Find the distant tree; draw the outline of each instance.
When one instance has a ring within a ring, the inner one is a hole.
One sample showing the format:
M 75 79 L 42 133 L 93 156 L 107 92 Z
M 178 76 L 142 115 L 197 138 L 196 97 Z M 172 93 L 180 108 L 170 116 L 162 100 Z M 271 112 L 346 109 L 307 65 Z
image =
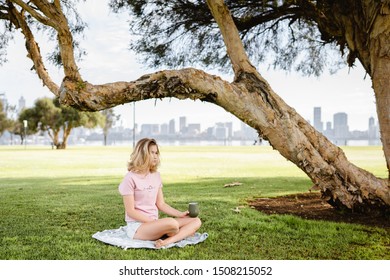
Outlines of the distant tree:
M 11 139 L 10 140 L 11 144 L 15 143 L 14 142 L 14 135 L 21 135 L 19 134 L 15 133 L 19 131 L 17 118 L 18 112 L 18 111 L 15 105 L 8 105 L 6 109 L 6 113 L 10 123 L 9 128 L 7 129 L 10 134 Z
M 63 131 L 63 137 L 62 142 L 56 144 L 57 148 L 65 149 L 67 144 L 67 140 L 70 134 L 72 129 L 77 127 L 94 128 L 98 126 L 103 127 L 105 123 L 105 119 L 103 114 L 99 112 L 84 112 L 68 106 L 60 105 L 58 98 L 55 98 L 54 101 L 55 106 L 60 109 L 60 117 L 59 122 L 61 123 L 61 127 Z
M 105 124 L 103 128 L 104 139 L 104 143 L 105 147 L 107 144 L 107 140 L 108 134 L 110 129 L 115 126 L 116 121 L 118 121 L 120 117 L 120 115 L 115 115 L 115 113 L 113 109 L 111 108 L 109 109 L 108 109 L 101 111 L 103 115 L 105 118 Z
M 33 132 L 29 131 L 28 127 L 25 131 L 23 121 L 24 120 L 20 121 L 18 119 L 16 120 L 12 120 L 12 126 L 9 131 L 10 131 L 11 135 L 15 135 L 20 137 L 20 144 L 23 145 L 25 140 L 25 132 L 28 136 L 29 135 L 35 134 Z
M 36 100 L 33 107 L 24 109 L 20 114 L 18 119 L 20 124 L 23 124 L 23 120 L 28 120 L 28 132 L 34 134 L 40 131 L 47 132 L 53 144 L 58 147 L 60 143 L 59 138 L 59 134 L 61 130 L 62 123 L 61 112 L 60 108 L 55 106 L 52 99 L 48 98 L 42 98 Z
M 7 117 L 6 111 L 3 104 L 1 100 L 0 101 L 0 136 L 2 136 L 4 132 L 10 128 L 11 126 L 11 120 L 8 118 Z
M 390 78 L 390 0 L 277 0 L 238 0 L 173 0 L 169 1 L 145 0 L 111 1 L 113 8 L 117 5 L 131 9 L 134 36 L 151 38 L 134 42 L 141 47 L 134 49 L 148 55 L 159 66 L 165 63 L 169 66 L 184 65 L 181 61 L 187 61 L 191 65 L 227 60 L 235 76 L 232 83 L 195 68 L 161 71 L 143 76 L 134 81 L 118 82 L 96 85 L 83 79 L 77 63 L 78 54 L 82 53 L 75 36 L 85 27 L 77 13 L 75 1 L 55 0 L 2 0 L 0 4 L 0 20 L 5 20 L 6 26 L 0 40 L 0 47 L 5 46 L 15 30 L 23 32 L 28 57 L 33 61 L 33 68 L 43 82 L 59 99 L 62 104 L 86 111 L 98 111 L 126 103 L 145 99 L 171 97 L 206 101 L 220 106 L 252 127 L 287 159 L 305 172 L 327 201 L 337 208 L 360 212 L 373 211 L 388 212 L 390 208 Z M 347 63 L 352 66 L 356 59 L 360 61 L 367 73 L 371 78 L 376 100 L 378 117 L 388 174 L 386 179 L 377 177 L 349 161 L 342 150 L 317 131 L 301 116 L 278 96 L 251 61 L 272 59 L 267 54 L 277 54 L 275 63 L 283 69 L 300 70 L 304 73 L 319 73 L 329 60 L 322 51 L 325 45 L 338 47 L 342 56 L 348 52 Z M 52 57 L 63 66 L 64 75 L 61 85 L 57 85 L 49 75 L 33 32 L 36 28 L 42 30 L 58 43 L 59 52 Z M 153 36 L 149 31 L 157 27 L 165 30 Z M 147 24 L 148 19 L 154 20 L 152 25 Z M 157 60 L 165 56 L 167 60 Z M 248 54 L 255 55 L 251 60 Z
M 19 121 L 21 124 L 24 120 L 28 120 L 29 133 L 36 133 L 40 131 L 47 132 L 54 146 L 58 149 L 66 149 L 68 138 L 73 128 L 82 126 L 88 128 L 93 128 L 99 125 L 104 126 L 104 118 L 102 114 L 98 112 L 83 112 L 67 106 L 60 105 L 57 98 L 53 99 L 49 98 L 43 98 L 36 101 L 33 108 L 24 109 L 19 116 Z M 62 142 L 59 138 L 61 131 L 63 132 Z
M 0 100 L 0 137 L 6 131 L 10 132 L 11 138 L 11 144 L 13 144 L 13 136 L 16 135 L 20 135 L 21 139 L 21 144 L 23 144 L 24 136 L 23 130 L 22 127 L 23 125 L 18 122 L 18 120 L 16 120 L 17 114 L 16 106 L 12 105 L 7 105 L 5 108 L 1 101 Z

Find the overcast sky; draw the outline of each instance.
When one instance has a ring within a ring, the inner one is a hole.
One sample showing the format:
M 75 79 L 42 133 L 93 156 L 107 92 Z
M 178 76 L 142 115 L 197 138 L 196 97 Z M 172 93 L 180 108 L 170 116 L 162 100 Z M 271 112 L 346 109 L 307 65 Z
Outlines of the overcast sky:
M 267 79 L 273 89 L 291 106 L 306 119 L 313 120 L 313 107 L 322 106 L 322 122 L 333 121 L 333 114 L 340 112 L 347 112 L 350 130 L 366 130 L 368 126 L 368 118 L 372 116 L 377 120 L 374 93 L 371 86 L 371 78 L 365 76 L 363 68 L 359 65 L 353 69 L 346 68 L 333 75 L 325 74 L 319 78 L 302 77 L 298 74 L 273 71 L 266 69 L 258 69 L 262 76 Z M 135 55 L 128 50 L 129 40 L 127 14 L 118 15 L 110 13 L 105 1 L 88 1 L 80 11 L 88 25 L 82 46 L 89 54 L 79 63 L 80 71 L 84 79 L 95 84 L 119 81 L 132 81 L 147 73 L 156 71 L 146 68 L 138 62 Z M 202 129 L 221 121 L 234 121 L 234 130 L 239 128 L 237 119 L 232 115 L 216 105 L 195 101 L 181 101 L 174 99 L 168 100 L 149 100 L 136 103 L 136 122 L 140 124 L 145 123 L 162 123 L 186 115 L 188 123 L 202 123 Z M 32 62 L 27 58 L 22 38 L 19 34 L 9 45 L 8 54 L 8 62 L 0 67 L 0 93 L 5 93 L 9 103 L 16 105 L 21 96 L 25 97 L 28 107 L 32 106 L 35 99 L 45 96 L 54 96 L 42 84 L 35 73 L 29 70 L 32 66 Z M 132 127 L 133 117 L 133 107 L 129 104 L 116 107 L 116 112 L 122 116 L 122 124 L 127 127 Z M 50 74 L 59 85 L 63 75 L 61 70 L 54 68 L 47 64 Z M 45 41 L 39 43 L 41 50 L 50 49 L 52 45 Z M 224 76 L 217 72 L 212 72 L 230 81 L 232 77 Z

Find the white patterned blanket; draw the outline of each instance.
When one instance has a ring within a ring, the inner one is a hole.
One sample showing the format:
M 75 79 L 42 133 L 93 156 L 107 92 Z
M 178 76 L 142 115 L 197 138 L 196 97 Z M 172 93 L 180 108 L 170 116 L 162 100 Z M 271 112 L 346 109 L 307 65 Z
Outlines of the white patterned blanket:
M 148 241 L 132 239 L 129 239 L 126 234 L 126 226 L 123 226 L 117 229 L 111 229 L 98 232 L 92 235 L 92 237 L 102 242 L 112 245 L 120 247 L 124 249 L 135 248 L 142 248 L 157 249 L 154 244 L 154 241 Z M 195 235 L 174 243 L 168 245 L 161 248 L 182 247 L 189 245 L 194 245 L 204 241 L 208 237 L 208 233 L 195 233 Z

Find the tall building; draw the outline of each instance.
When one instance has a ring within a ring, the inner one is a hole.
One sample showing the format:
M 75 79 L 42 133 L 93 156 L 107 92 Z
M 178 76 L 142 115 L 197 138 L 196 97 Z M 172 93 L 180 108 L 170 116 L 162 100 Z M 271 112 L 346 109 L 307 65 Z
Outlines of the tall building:
M 372 117 L 370 117 L 369 120 L 369 128 L 374 126 L 375 124 L 375 119 Z
M 226 121 L 225 126 L 228 130 L 228 137 L 230 140 L 233 136 L 233 123 L 231 122 L 227 122 Z
M 333 134 L 332 123 L 330 122 L 326 122 L 326 127 L 324 133 L 325 136 L 329 138 L 333 138 L 334 134 L 333 136 L 334 132 Z
M 169 134 L 172 135 L 176 134 L 175 121 L 176 120 L 172 119 L 169 121 Z
M 224 123 L 216 123 L 215 128 L 214 126 L 213 136 L 218 140 L 226 140 L 228 136 L 228 130 L 225 126 Z
M 19 113 L 24 109 L 26 108 L 26 101 L 22 95 L 18 101 L 18 113 Z
M 371 139 L 376 139 L 380 137 L 379 135 L 379 131 L 378 127 L 375 123 L 375 121 L 374 117 L 370 117 L 369 119 L 368 132 L 368 138 Z
M 185 133 L 186 131 L 187 121 L 185 116 L 183 116 L 179 118 L 179 132 L 181 133 Z
M 323 131 L 323 123 L 321 119 L 321 107 L 314 107 L 314 115 L 313 122 L 314 128 L 318 131 L 322 133 Z
M 165 123 L 163 124 L 161 124 L 160 127 L 160 134 L 163 135 L 168 135 L 169 133 L 169 125 Z
M 347 139 L 349 136 L 348 116 L 346 113 L 342 112 L 334 114 L 333 118 L 334 130 L 334 137 L 337 139 Z

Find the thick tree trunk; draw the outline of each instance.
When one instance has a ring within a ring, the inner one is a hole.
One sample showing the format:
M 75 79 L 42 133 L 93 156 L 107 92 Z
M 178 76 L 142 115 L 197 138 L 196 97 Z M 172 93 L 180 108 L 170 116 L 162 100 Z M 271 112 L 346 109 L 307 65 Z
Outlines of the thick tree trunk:
M 376 18 L 376 19 L 370 39 L 370 66 L 371 71 L 370 75 L 372 79 L 373 87 L 375 93 L 377 110 L 378 114 L 378 119 L 380 126 L 381 142 L 382 140 L 388 171 L 388 185 L 390 188 L 390 80 L 389 76 L 390 70 L 390 8 L 384 5 Z
M 343 47 L 345 42 L 349 50 L 348 63 L 352 66 L 357 57 L 367 72 L 371 77 L 376 100 L 377 111 L 382 143 L 386 161 L 388 174 L 388 186 L 390 183 L 390 81 L 388 76 L 390 69 L 390 1 L 365 0 L 363 1 L 327 1 L 326 5 L 332 9 L 325 9 L 325 24 L 321 24 L 323 31 L 339 38 L 337 41 Z M 329 29 L 331 21 L 337 27 L 335 30 Z M 349 16 L 344 16 L 347 12 Z
M 315 130 L 312 126 L 275 94 L 267 84 L 256 76 L 252 74 L 243 73 L 236 81 L 241 87 L 246 86 L 242 92 L 240 98 L 245 110 L 240 118 L 258 130 L 259 134 L 270 142 L 272 146 L 276 149 L 286 158 L 295 164 L 306 173 L 320 190 L 329 203 L 337 208 L 348 209 L 359 212 L 377 211 L 386 212 L 390 210 L 390 190 L 385 180 L 376 177 L 370 173 L 350 163 L 341 149 L 332 143 L 320 133 Z M 234 110 L 236 116 L 239 109 L 236 104 L 224 105 L 228 111 Z M 234 98 L 230 97 L 228 102 L 234 102 Z M 258 120 L 264 119 L 263 124 Z
M 376 67 L 372 77 L 373 82 L 373 86 L 375 93 L 377 110 L 378 114 L 378 119 L 380 126 L 380 133 L 387 165 L 387 170 L 390 172 L 390 80 L 388 73 L 390 73 L 390 57 L 379 60 Z M 388 184 L 390 184 L 390 174 L 388 172 Z
M 258 130 L 262 137 L 268 139 L 272 146 L 280 152 L 283 156 L 297 165 L 305 172 L 320 189 L 324 197 L 328 199 L 329 203 L 339 208 L 346 208 L 363 212 L 374 209 L 378 209 L 387 211 L 390 207 L 390 191 L 388 183 L 355 166 L 348 161 L 343 152 L 314 129 L 280 98 L 276 95 L 268 84 L 253 67 L 248 66 L 249 62 L 230 13 L 223 0 L 207 0 L 209 7 L 221 31 L 235 74 L 235 82 L 244 85 L 251 99 L 256 99 L 244 106 L 247 115 L 248 107 L 254 105 L 253 112 L 261 111 L 261 118 L 253 118 L 253 120 L 263 119 L 263 123 L 259 123 L 250 119 L 246 119 L 248 116 L 243 116 L 243 120 Z M 235 108 L 235 115 L 239 110 Z
M 71 132 L 72 128 L 72 127 L 68 125 L 69 126 L 64 126 L 63 140 L 59 147 L 56 148 L 60 149 L 66 149 L 67 145 L 67 142 Z
M 52 130 L 52 131 L 51 133 L 49 129 L 48 132 L 48 134 L 52 141 L 52 145 L 56 147 L 58 150 L 58 146 L 59 147 L 61 143 L 59 141 L 59 130 Z

